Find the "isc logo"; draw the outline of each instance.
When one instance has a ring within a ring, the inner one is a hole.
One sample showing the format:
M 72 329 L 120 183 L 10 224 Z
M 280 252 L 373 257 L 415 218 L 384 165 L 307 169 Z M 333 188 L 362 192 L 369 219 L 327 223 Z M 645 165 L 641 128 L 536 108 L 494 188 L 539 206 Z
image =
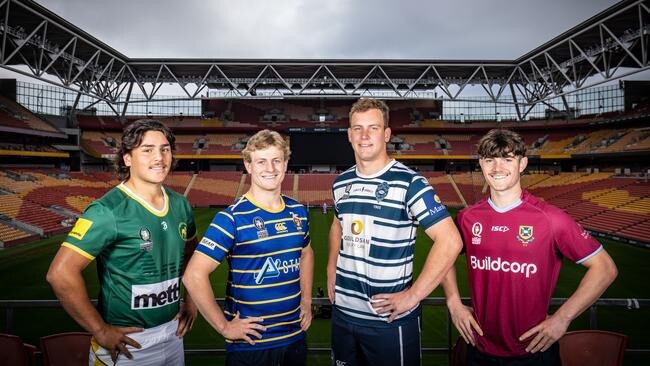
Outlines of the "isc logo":
M 494 232 L 508 232 L 510 230 L 508 226 L 492 226 L 491 231 Z

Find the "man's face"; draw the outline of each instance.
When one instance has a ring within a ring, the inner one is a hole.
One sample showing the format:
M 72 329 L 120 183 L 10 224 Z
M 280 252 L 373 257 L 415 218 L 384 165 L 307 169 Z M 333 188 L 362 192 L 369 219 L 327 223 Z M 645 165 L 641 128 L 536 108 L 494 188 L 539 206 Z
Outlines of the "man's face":
M 279 148 L 275 146 L 270 146 L 264 149 L 253 151 L 251 154 L 251 162 L 244 162 L 247 170 L 251 177 L 251 184 L 258 188 L 269 191 L 279 191 L 286 172 L 288 161 L 285 160 L 283 151 Z
M 129 153 L 124 155 L 123 159 L 126 166 L 130 168 L 130 176 L 129 180 L 133 180 L 143 182 L 155 184 L 162 184 L 171 168 L 172 160 L 172 153 L 170 143 L 162 132 L 158 131 L 146 131 L 139 146 L 135 148 Z
M 525 170 L 528 161 L 526 157 L 517 157 L 511 153 L 506 157 L 501 157 L 481 158 L 479 161 L 485 179 L 492 191 L 499 192 L 505 192 L 515 187 L 520 187 L 520 174 Z
M 355 154 L 355 158 L 362 161 L 370 162 L 377 159 L 386 152 L 386 144 L 390 139 L 391 132 L 390 128 L 384 128 L 384 122 L 381 111 L 377 109 L 371 109 L 366 111 L 354 113 L 351 118 L 348 133 L 348 138 L 351 144 Z

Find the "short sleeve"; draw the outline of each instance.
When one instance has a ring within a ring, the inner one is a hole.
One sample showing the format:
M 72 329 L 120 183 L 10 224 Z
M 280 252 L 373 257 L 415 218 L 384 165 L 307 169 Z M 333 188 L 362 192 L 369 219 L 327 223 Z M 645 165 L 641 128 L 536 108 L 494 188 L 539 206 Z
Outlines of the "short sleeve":
M 236 228 L 235 221 L 232 215 L 226 211 L 217 213 L 208 227 L 203 237 L 197 246 L 196 251 L 200 252 L 220 263 L 233 247 L 235 243 Z
M 305 208 L 303 212 L 304 212 L 304 220 L 301 220 L 304 232 L 303 241 L 302 247 L 304 248 L 310 244 L 311 240 L 310 236 L 309 213 L 308 209 Z
M 117 234 L 116 223 L 113 213 L 103 205 L 95 202 L 88 206 L 83 215 L 77 221 L 62 245 L 76 251 L 77 252 L 90 260 L 94 260 L 102 251 L 114 241 Z
M 412 180 L 406 193 L 406 205 L 411 216 L 418 220 L 423 229 L 427 229 L 443 219 L 449 216 L 449 214 L 445 206 L 444 206 L 432 187 L 424 177 L 419 175 L 415 175 Z
M 563 256 L 576 263 L 582 263 L 590 258 L 602 249 L 602 245 L 597 241 L 571 217 L 563 211 L 558 210 L 553 213 L 551 218 L 554 232 L 554 241 L 557 249 Z
M 197 236 L 197 232 L 196 223 L 194 217 L 193 212 L 189 203 L 186 199 L 185 201 L 185 205 L 188 213 L 187 232 L 186 241 L 190 241 L 194 240 Z

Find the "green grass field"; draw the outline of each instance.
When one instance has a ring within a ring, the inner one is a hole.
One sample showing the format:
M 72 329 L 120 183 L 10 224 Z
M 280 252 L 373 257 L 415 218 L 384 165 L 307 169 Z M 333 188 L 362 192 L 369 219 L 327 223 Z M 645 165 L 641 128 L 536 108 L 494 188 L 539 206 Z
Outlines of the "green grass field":
M 44 277 L 50 262 L 64 237 L 63 235 L 0 251 L 0 299 L 55 299 L 54 295 Z M 612 241 L 600 239 L 619 267 L 619 277 L 602 297 L 607 298 L 650 298 L 650 286 L 646 283 L 650 275 L 650 251 Z M 48 309 L 33 308 L 29 309 L 16 309 L 13 314 L 10 333 L 19 335 L 28 342 L 37 345 L 40 336 L 80 329 L 61 308 Z M 626 333 L 629 337 L 628 348 L 650 348 L 650 331 L 647 326 L 650 313 L 648 309 L 629 310 L 625 308 L 604 307 L 598 309 L 598 328 Z M 318 210 L 311 210 L 311 232 L 316 261 L 314 279 L 314 288 L 326 288 L 327 235 L 333 214 L 324 215 Z M 447 314 L 445 308 L 426 306 L 423 315 L 423 347 L 447 347 Z M 185 339 L 185 349 L 205 349 L 224 348 L 223 338 L 200 318 L 191 333 Z M 562 270 L 554 297 L 568 297 L 578 285 L 584 271 L 582 266 L 566 262 Z M 308 333 L 309 347 L 329 347 L 329 320 L 316 319 Z M 416 274 L 420 269 L 432 243 L 421 230 L 418 234 L 416 254 Z M 227 267 L 217 268 L 211 279 L 217 297 L 224 297 Z M 200 234 L 205 230 L 217 209 L 195 209 L 195 216 Z M 464 256 L 460 256 L 456 264 L 461 295 L 469 296 Z M 221 364 L 222 358 L 211 355 L 188 356 L 187 365 Z M 90 294 L 96 294 L 98 290 L 94 262 L 84 273 Z M 446 355 L 425 354 L 424 365 L 447 365 Z M 309 365 L 328 365 L 330 356 L 326 353 L 310 355 Z M 650 359 L 626 354 L 626 365 L 650 365 Z M 571 329 L 586 329 L 588 325 L 587 318 L 582 316 L 572 323 Z M 1 309 L 0 314 L 0 332 L 7 331 L 6 309 Z M 443 297 L 442 290 L 437 288 L 431 296 Z

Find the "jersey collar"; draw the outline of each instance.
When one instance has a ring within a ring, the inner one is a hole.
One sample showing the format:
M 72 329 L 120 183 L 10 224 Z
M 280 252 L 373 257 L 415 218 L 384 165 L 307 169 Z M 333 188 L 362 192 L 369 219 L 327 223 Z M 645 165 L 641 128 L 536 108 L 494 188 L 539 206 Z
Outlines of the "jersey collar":
M 169 207 L 169 201 L 165 190 L 161 185 L 161 190 L 163 194 L 164 202 L 163 209 L 159 210 L 151 205 L 144 199 L 131 190 L 122 182 L 116 187 L 128 196 L 139 203 L 146 209 L 153 214 L 160 217 L 167 215 Z
M 358 169 L 358 167 L 355 167 L 355 171 L 357 176 L 361 178 L 370 179 L 375 178 L 380 176 L 386 172 L 394 165 L 396 161 L 395 159 L 391 159 L 386 166 L 379 171 L 373 174 L 369 175 L 365 175 L 361 173 Z
M 281 194 L 280 198 L 282 203 L 280 207 L 276 210 L 271 209 L 264 206 L 256 201 L 248 194 L 248 193 L 243 196 L 255 206 L 265 211 L 272 213 L 279 213 L 285 210 L 286 205 L 284 199 L 284 198 Z
M 522 199 L 520 198 L 511 204 L 505 207 L 501 208 L 496 206 L 489 196 L 487 200 L 487 201 L 490 206 L 496 211 L 500 213 L 504 213 L 509 211 L 517 207 L 523 203 Z

